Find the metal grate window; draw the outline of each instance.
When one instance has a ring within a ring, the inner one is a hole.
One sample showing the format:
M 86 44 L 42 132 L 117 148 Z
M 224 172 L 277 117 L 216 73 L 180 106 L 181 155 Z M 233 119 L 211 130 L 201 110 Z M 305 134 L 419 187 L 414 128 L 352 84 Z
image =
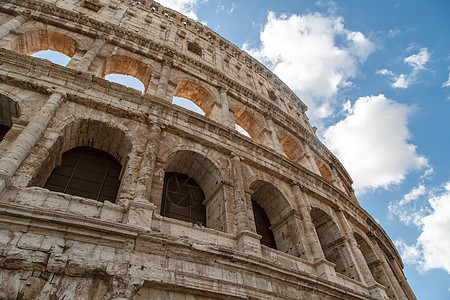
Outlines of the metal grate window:
M 161 206 L 161 215 L 164 216 L 206 226 L 206 209 L 202 202 L 204 201 L 205 197 L 202 190 L 195 180 L 185 174 L 172 172 L 165 173 L 163 194 L 163 198 Z
M 103 202 L 107 200 L 114 203 L 116 198 L 120 183 L 119 177 L 121 169 L 120 163 L 111 155 L 105 152 L 88 147 L 76 147 L 64 153 L 62 157 L 62 165 L 54 168 L 44 187 L 50 190 L 88 198 Z
M 269 219 L 263 208 L 256 202 L 252 199 L 253 212 L 256 226 L 257 234 L 262 236 L 260 243 L 264 245 L 274 249 L 276 249 L 276 245 L 273 233 L 270 228 L 271 224 Z

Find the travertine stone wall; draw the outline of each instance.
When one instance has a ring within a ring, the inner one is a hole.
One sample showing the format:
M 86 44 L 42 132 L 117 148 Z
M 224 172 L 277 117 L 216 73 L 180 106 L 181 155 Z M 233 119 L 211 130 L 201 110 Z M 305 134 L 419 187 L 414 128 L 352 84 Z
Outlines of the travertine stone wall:
M 0 144 L 0 299 L 361 299 L 416 299 L 402 272 L 402 261 L 387 234 L 359 204 L 353 192 L 351 179 L 336 157 L 319 141 L 305 114 L 307 108 L 289 88 L 259 62 L 208 28 L 152 1 L 60 0 L 0 0 L 0 124 L 11 127 Z M 115 202 L 103 202 L 48 190 L 43 187 L 55 166 L 60 165 L 63 153 L 78 146 L 87 146 L 110 153 L 122 164 L 119 191 Z M 161 205 L 165 172 L 180 172 L 194 179 L 205 193 L 206 224 L 194 224 L 161 216 Z M 261 245 L 253 217 L 252 199 L 262 207 L 269 218 L 277 249 Z M 28 55 L 48 48 L 72 57 L 65 67 Z M 134 76 L 144 84 L 144 93 L 107 80 L 103 77 L 114 73 Z M 199 106 L 206 115 L 197 114 L 171 103 L 174 96 L 187 98 Z M 240 134 L 235 128 L 235 123 L 247 131 L 250 137 Z

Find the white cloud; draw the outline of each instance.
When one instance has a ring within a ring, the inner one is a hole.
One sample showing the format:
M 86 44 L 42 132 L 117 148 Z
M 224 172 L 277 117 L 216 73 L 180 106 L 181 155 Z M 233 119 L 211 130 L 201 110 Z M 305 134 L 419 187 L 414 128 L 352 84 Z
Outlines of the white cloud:
M 398 184 L 403 180 L 408 171 L 422 167 L 427 165 L 427 159 L 418 155 L 415 145 L 409 143 L 410 133 L 407 127 L 407 119 L 413 109 L 409 106 L 395 102 L 381 95 L 359 98 L 344 119 L 327 129 L 324 135 L 327 146 L 335 153 L 354 179 L 354 187 L 359 194 L 369 188 L 386 187 L 392 184 Z
M 450 72 L 449 75 L 449 79 L 441 85 L 443 86 L 441 87 L 450 87 Z
M 399 249 L 402 256 L 406 263 L 417 264 L 420 271 L 442 268 L 450 274 L 450 237 L 448 233 L 450 229 L 450 182 L 447 182 L 444 189 L 437 195 L 433 195 L 429 197 L 428 202 L 429 207 L 427 215 L 423 217 L 421 221 L 417 226 L 421 229 L 421 233 L 416 243 L 410 246 L 400 240 L 396 241 L 396 245 Z
M 411 82 L 411 81 L 410 77 L 404 74 L 400 74 L 399 76 L 394 76 L 393 79 L 395 80 L 392 84 L 393 87 L 398 88 L 408 88 Z
M 440 195 L 430 198 L 429 202 L 433 210 L 431 214 L 430 214 L 422 219 L 423 225 L 422 232 L 418 239 L 418 243 L 422 246 L 424 256 L 423 269 L 426 270 L 436 268 L 444 268 L 450 275 L 450 238 L 449 234 L 450 228 L 450 182 L 448 182 L 445 187 L 445 191 Z
M 419 245 L 412 245 L 410 246 L 405 243 L 402 239 L 397 239 L 399 240 L 394 241 L 394 243 L 398 250 L 400 251 L 402 259 L 405 263 L 410 264 L 416 264 L 420 263 L 421 259 L 421 252 L 420 247 L 417 246 Z
M 391 86 L 395 88 L 402 88 L 406 89 L 415 81 L 418 74 L 420 70 L 424 70 L 426 63 L 430 60 L 430 55 L 427 48 L 421 48 L 417 54 L 413 54 L 405 58 L 403 62 L 409 65 L 413 68 L 410 74 L 403 74 L 397 75 L 393 72 L 387 69 L 377 70 L 377 74 L 388 76 L 392 81 Z M 450 75 L 449 80 L 450 82 Z
M 412 55 L 404 59 L 404 62 L 409 64 L 410 65 L 416 70 L 424 69 L 425 68 L 425 64 L 429 61 L 430 57 L 427 48 L 421 48 L 419 53 L 415 54 Z
M 426 193 L 426 189 L 424 185 L 422 184 L 418 184 L 420 185 L 415 188 L 414 188 L 400 200 L 399 205 L 405 205 L 409 203 L 414 200 L 418 199 L 419 197 L 424 195 Z
M 192 19 L 197 20 L 197 16 L 196 13 L 197 7 L 199 0 L 158 0 L 159 3 L 164 6 L 168 7 L 177 11 L 187 16 Z
M 303 15 L 282 15 L 278 16 L 273 12 L 269 12 L 266 24 L 260 34 L 261 44 L 259 48 L 249 49 L 244 44 L 243 48 L 253 56 L 265 63 L 285 82 L 296 92 L 309 107 L 311 120 L 326 117 L 332 112 L 333 98 L 340 88 L 348 86 L 351 78 L 357 75 L 358 64 L 366 59 L 369 54 L 374 50 L 374 45 L 360 32 L 351 31 L 345 28 L 343 18 L 337 17 L 325 17 L 318 13 Z

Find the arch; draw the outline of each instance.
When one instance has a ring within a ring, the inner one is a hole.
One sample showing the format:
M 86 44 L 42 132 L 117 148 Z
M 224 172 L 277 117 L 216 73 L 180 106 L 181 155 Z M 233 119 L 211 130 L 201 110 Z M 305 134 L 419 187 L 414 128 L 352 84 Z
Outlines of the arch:
M 264 144 L 270 144 L 269 138 L 267 132 L 262 124 L 259 119 L 250 112 L 244 108 L 236 107 L 234 110 L 235 123 L 244 129 L 250 136 L 254 141 Z
M 53 50 L 71 57 L 75 56 L 76 48 L 78 47 L 78 43 L 71 37 L 67 35 L 58 32 L 52 31 L 45 29 L 35 30 L 26 32 L 18 37 L 7 45 L 4 48 L 21 53 L 29 55 L 44 50 Z
M 355 232 L 353 235 L 364 258 L 375 281 L 386 287 L 386 292 L 389 298 L 391 299 L 395 298 L 395 293 L 393 290 L 385 272 L 381 263 L 372 248 L 369 244 L 360 234 Z
M 132 148 L 132 144 L 131 139 L 126 130 L 118 125 L 114 125 L 93 119 L 79 119 L 66 123 L 60 130 L 60 134 L 55 143 L 46 152 L 46 159 L 43 159 L 39 168 L 30 181 L 29 186 L 44 186 L 54 168 L 61 165 L 63 153 L 64 153 L 74 148 L 84 146 L 96 149 L 110 154 L 119 162 L 122 167 L 126 166 L 128 158 Z M 123 173 L 123 167 L 121 172 Z
M 344 237 L 336 224 L 330 216 L 321 209 L 313 207 L 310 212 L 311 217 L 315 227 L 325 258 L 329 261 L 335 264 L 335 271 L 353 279 L 360 280 L 353 261 L 352 261 L 350 253 Z
M 308 169 L 310 169 L 307 159 L 307 158 L 303 149 L 295 140 L 288 135 L 284 133 L 280 133 L 280 142 L 284 152 L 288 158 L 292 160 L 297 162 L 303 166 Z
M 250 184 L 250 190 L 253 192 L 251 198 L 257 233 L 262 236 L 261 244 L 301 258 L 306 259 L 305 252 L 301 236 L 301 231 L 298 225 L 296 216 L 289 202 L 279 189 L 269 182 L 257 179 Z
M 145 88 L 144 93 L 147 91 L 150 83 L 151 73 L 152 73 L 150 67 L 146 64 L 134 58 L 123 55 L 118 54 L 107 57 L 101 67 L 97 72 L 96 76 L 103 78 L 107 75 L 112 74 L 117 74 L 130 76 L 134 77 L 142 82 Z
M 330 170 L 329 169 L 320 159 L 315 158 L 315 161 L 321 175 L 321 176 L 329 182 L 332 183 L 333 181 L 333 177 Z
M 179 178 L 190 184 L 189 187 L 180 192 L 194 191 L 200 193 L 195 187 L 196 184 L 204 195 L 203 205 L 206 209 L 206 223 L 202 222 L 202 225 L 208 227 L 223 231 L 226 231 L 226 222 L 224 214 L 224 190 L 222 176 L 221 172 L 215 163 L 200 153 L 189 150 L 177 150 L 169 155 L 166 161 L 165 168 L 165 179 L 164 186 L 168 186 L 167 180 L 169 180 L 170 173 L 182 174 Z M 163 198 L 161 204 L 161 214 L 167 216 L 165 210 L 167 208 L 162 205 L 166 203 L 167 194 L 162 194 Z M 200 204 L 196 207 L 200 209 Z M 184 220 L 183 218 L 176 218 Z
M 19 104 L 15 101 L 8 97 L 0 93 L 0 141 L 2 140 L 13 124 L 13 118 L 18 118 L 21 114 L 21 110 Z
M 106 152 L 89 147 L 81 146 L 83 147 L 76 147 L 65 152 L 62 156 L 61 165 L 55 167 L 43 187 L 50 190 L 88 198 L 102 202 L 106 201 L 115 202 L 120 184 L 119 176 L 122 168 L 121 164 L 110 154 Z
M 210 117 L 214 107 L 214 100 L 212 94 L 204 87 L 197 83 L 187 80 L 179 80 L 175 88 L 173 96 L 187 99 L 191 101 L 196 105 L 204 112 L 206 117 Z

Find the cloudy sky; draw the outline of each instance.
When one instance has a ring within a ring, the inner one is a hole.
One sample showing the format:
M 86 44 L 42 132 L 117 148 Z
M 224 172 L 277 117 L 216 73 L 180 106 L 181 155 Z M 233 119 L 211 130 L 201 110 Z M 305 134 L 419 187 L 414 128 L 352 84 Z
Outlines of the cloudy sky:
M 421 1 L 409 0 L 386 0 L 370 1 L 350 0 L 341 2 L 296 0 L 286 1 L 260 0 L 256 1 L 180 0 L 160 0 L 161 4 L 171 7 L 206 25 L 262 62 L 283 80 L 309 106 L 308 115 L 320 138 L 340 160 L 353 178 L 357 196 L 362 206 L 382 225 L 398 248 L 405 264 L 405 274 L 418 299 L 450 299 L 450 160 L 448 155 L 450 147 L 450 3 L 446 0 Z
M 322 141 L 336 154 L 352 176 L 360 203 L 384 227 L 400 251 L 405 264 L 405 273 L 418 299 L 450 299 L 450 160 L 448 155 L 450 147 L 450 3 L 446 0 L 438 1 L 389 0 L 367 1 L 352 0 L 343 2 L 294 0 L 288 1 L 259 0 L 255 1 L 179 0 L 166 0 L 159 3 L 176 9 L 205 24 L 262 62 L 291 87 L 309 107 L 308 115 Z

